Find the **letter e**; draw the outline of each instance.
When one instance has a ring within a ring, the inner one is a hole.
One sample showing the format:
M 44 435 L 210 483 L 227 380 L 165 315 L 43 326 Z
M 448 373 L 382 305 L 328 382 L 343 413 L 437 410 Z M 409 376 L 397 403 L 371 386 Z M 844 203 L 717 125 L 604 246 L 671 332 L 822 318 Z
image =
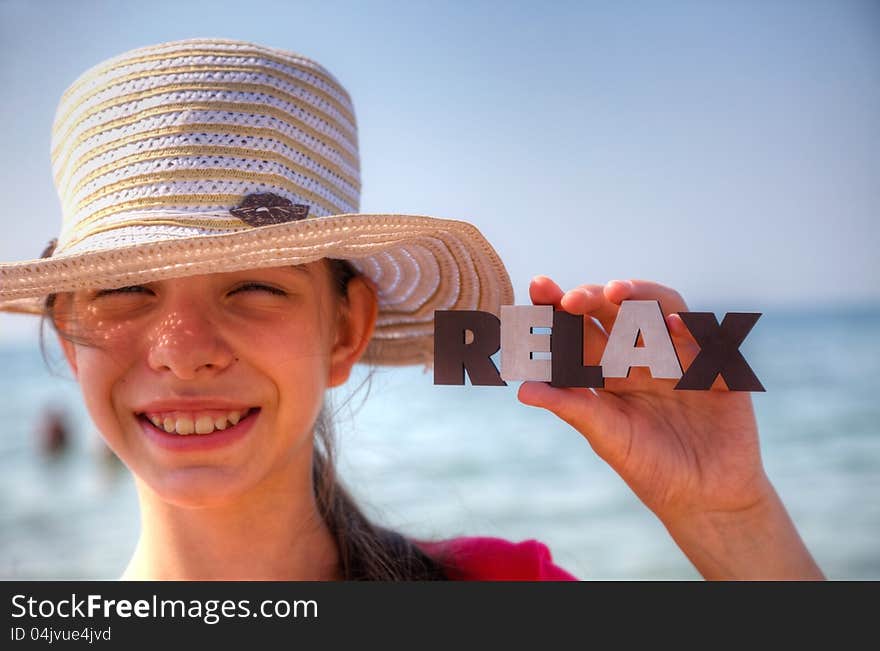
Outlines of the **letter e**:
M 536 327 L 552 328 L 554 308 L 549 305 L 527 306 L 506 305 L 501 307 L 501 377 L 505 380 L 522 380 L 551 381 L 551 363 L 549 359 L 532 359 L 532 352 L 550 352 L 550 334 L 533 334 L 532 329 Z

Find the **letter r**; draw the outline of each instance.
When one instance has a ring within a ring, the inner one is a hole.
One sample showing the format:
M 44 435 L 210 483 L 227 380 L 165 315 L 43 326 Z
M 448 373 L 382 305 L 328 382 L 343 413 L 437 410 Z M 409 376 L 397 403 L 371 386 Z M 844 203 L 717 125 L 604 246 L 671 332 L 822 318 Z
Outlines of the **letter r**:
M 465 370 L 473 385 L 506 386 L 491 358 L 500 348 L 500 320 L 492 313 L 480 311 L 456 310 L 437 310 L 434 314 L 434 383 L 441 385 L 463 385 Z M 469 344 L 466 340 L 466 331 L 471 331 L 473 339 Z

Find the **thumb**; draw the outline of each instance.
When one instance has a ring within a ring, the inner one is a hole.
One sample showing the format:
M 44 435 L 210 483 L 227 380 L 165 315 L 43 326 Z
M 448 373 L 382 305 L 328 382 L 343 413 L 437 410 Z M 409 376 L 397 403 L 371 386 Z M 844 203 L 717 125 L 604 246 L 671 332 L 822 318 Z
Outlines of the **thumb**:
M 623 423 L 618 421 L 621 414 L 614 402 L 620 399 L 606 391 L 594 392 L 589 389 L 575 388 L 557 388 L 543 382 L 528 381 L 521 384 L 518 391 L 518 399 L 525 405 L 543 408 L 551 412 L 573 427 L 584 436 L 598 455 L 609 463 L 619 460 L 626 449 Z

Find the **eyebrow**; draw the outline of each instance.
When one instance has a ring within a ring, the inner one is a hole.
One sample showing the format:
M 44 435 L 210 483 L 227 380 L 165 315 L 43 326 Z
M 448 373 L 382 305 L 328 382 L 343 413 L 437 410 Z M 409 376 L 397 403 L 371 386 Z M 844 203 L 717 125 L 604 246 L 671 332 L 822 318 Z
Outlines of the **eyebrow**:
M 288 273 L 292 272 L 297 273 L 309 273 L 310 270 L 304 265 L 287 265 L 281 268 Z
M 279 270 L 283 272 L 287 275 L 296 275 L 303 274 L 310 275 L 310 270 L 304 265 L 286 265 L 279 267 L 273 267 L 255 268 L 239 270 L 231 273 L 245 274 L 249 272 L 260 272 L 258 271 L 269 272 Z
M 286 265 L 280 268 L 288 275 L 295 274 L 302 274 L 311 275 L 311 270 L 304 265 Z

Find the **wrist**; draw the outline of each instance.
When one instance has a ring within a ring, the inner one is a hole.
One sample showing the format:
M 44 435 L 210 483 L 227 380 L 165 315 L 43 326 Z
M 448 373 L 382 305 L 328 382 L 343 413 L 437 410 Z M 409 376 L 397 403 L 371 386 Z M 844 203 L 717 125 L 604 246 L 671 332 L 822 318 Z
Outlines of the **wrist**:
M 706 580 L 820 580 L 825 578 L 804 544 L 776 491 L 768 481 L 767 488 L 758 499 L 746 507 L 728 511 L 707 511 L 680 516 L 664 522 L 672 537 Z

